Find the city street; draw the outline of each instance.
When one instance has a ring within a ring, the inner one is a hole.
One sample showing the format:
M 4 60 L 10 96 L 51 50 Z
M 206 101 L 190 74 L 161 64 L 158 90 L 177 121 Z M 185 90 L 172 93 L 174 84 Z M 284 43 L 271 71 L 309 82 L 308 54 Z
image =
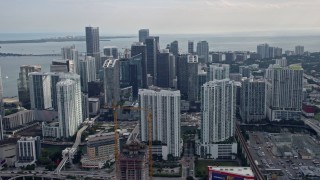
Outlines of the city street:
M 194 152 L 193 143 L 191 142 L 188 142 L 184 143 L 184 155 L 181 160 L 182 168 L 182 179 L 186 179 L 189 176 L 194 176 Z

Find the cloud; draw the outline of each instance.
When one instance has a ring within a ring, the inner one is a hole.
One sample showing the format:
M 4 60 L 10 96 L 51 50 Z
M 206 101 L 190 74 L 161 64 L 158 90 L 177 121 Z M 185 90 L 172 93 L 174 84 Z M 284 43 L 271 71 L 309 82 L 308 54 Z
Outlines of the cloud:
M 320 27 L 318 18 L 320 14 L 318 9 L 320 1 L 310 0 L 205 0 L 27 0 L 0 0 L 0 21 L 1 27 L 0 31 L 5 32 L 50 32 L 55 31 L 66 32 L 83 32 L 84 26 L 88 25 L 99 26 L 102 31 L 110 33 L 135 33 L 139 28 L 148 27 L 155 33 L 206 33 L 225 32 L 248 31 L 289 29 L 311 29 Z

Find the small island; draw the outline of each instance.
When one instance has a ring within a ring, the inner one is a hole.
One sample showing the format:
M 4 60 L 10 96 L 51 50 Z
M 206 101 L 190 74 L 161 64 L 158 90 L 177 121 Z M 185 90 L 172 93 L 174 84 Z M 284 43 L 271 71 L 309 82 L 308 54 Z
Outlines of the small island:
M 10 40 L 0 41 L 0 44 L 8 44 L 25 43 L 37 43 L 54 42 L 63 42 L 80 41 L 86 41 L 85 36 L 66 36 L 64 37 L 45 38 L 41 39 L 27 40 Z M 110 39 L 127 38 L 133 38 L 136 36 L 100 36 L 100 41 L 110 41 Z

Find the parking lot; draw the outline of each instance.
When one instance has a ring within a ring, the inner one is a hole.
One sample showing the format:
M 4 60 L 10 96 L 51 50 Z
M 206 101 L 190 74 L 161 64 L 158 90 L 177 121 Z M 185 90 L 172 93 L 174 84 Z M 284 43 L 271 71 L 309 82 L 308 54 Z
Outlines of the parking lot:
M 286 149 L 284 153 L 285 155 L 281 155 L 277 153 L 277 150 L 281 148 L 289 146 L 291 141 L 293 142 L 291 134 L 282 135 L 277 134 L 277 135 L 261 132 L 249 132 L 249 145 L 248 145 L 250 152 L 255 160 L 255 162 L 260 168 L 262 172 L 270 172 L 270 174 L 275 173 L 283 176 L 278 179 L 298 179 L 301 175 L 299 167 L 304 166 L 316 166 L 319 160 L 317 155 L 310 159 L 301 159 L 301 157 L 295 153 L 290 154 L 290 152 L 298 152 L 302 150 L 298 149 L 304 147 L 297 147 L 293 145 L 292 149 Z M 288 142 L 285 141 L 281 142 L 275 142 L 276 137 L 286 138 L 286 135 L 292 139 L 288 138 Z M 287 158 L 286 154 L 290 155 Z M 303 135 L 304 139 L 306 135 Z

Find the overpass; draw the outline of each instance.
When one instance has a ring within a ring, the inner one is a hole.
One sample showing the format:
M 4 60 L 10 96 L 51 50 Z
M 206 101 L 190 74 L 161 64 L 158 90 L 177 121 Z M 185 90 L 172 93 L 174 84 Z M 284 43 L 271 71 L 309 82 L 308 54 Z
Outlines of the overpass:
M 72 149 L 77 149 L 79 145 L 81 142 L 81 138 L 83 131 L 89 126 L 87 125 L 86 125 L 82 127 L 77 133 L 76 139 L 74 145 L 73 143 Z M 71 155 L 64 155 L 63 159 L 62 160 L 57 167 L 54 172 L 54 173 L 59 174 L 60 174 L 61 170 L 64 166 L 68 160 L 70 156 Z
M 47 179 L 55 179 L 63 180 L 67 179 L 68 176 L 73 176 L 77 178 L 75 179 L 83 179 L 87 177 L 95 179 L 99 179 L 108 180 L 114 179 L 115 176 L 113 174 L 103 173 L 95 173 L 93 174 L 89 172 L 85 171 L 72 171 L 62 172 L 62 173 L 58 175 L 56 174 L 52 174 L 52 172 L 48 172 L 48 174 L 36 173 L 32 173 L 25 171 L 24 174 L 12 173 L 8 171 L 9 172 L 5 172 L 1 171 L 0 175 L 0 179 L 4 177 L 12 177 L 7 180 L 18 180 L 25 179 L 28 177 L 33 179 L 36 178 L 41 178 L 42 180 Z
M 41 175 L 27 174 L 23 174 L 25 175 L 21 175 L 13 177 L 12 177 L 9 179 L 7 180 L 20 180 L 22 178 L 24 180 L 26 179 L 24 178 L 31 177 L 32 179 L 37 178 L 41 178 L 42 180 L 47 179 L 56 179 L 63 180 L 67 178 L 65 177 L 54 177 L 51 175 Z
M 316 132 L 319 137 L 320 135 L 320 122 L 319 122 L 315 120 L 303 118 L 302 119 L 306 125 L 307 125 L 311 128 Z

